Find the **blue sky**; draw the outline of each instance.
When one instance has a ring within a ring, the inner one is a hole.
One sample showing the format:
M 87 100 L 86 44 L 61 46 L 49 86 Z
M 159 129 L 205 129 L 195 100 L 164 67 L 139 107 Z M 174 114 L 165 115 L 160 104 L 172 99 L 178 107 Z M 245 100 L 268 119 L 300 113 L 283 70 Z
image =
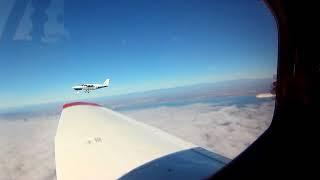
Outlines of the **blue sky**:
M 47 4 L 33 5 L 30 1 L 22 11 L 23 15 L 17 20 L 18 24 L 14 26 L 14 21 L 8 17 L 14 4 L 11 0 L 1 0 L 0 5 L 0 56 L 1 108 L 56 101 L 67 101 L 77 99 L 121 94 L 207 82 L 221 81 L 231 79 L 272 77 L 276 72 L 277 42 L 277 31 L 273 17 L 262 1 L 240 1 L 186 0 L 136 1 L 104 1 L 52 0 Z M 110 89 L 99 90 L 89 94 L 75 94 L 70 87 L 82 83 L 101 83 L 107 78 L 111 79 Z M 11 29 L 12 37 L 8 32 L 8 27 L 16 27 Z M 21 10 L 22 5 L 18 4 Z

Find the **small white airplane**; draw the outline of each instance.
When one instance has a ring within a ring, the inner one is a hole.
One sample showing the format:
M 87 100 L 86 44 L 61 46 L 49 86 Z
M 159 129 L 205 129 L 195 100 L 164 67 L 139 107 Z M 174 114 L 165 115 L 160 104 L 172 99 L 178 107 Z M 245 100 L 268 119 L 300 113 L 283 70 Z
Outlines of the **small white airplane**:
M 106 79 L 103 84 L 83 84 L 76 86 L 71 87 L 76 91 L 78 92 L 82 90 L 87 93 L 91 92 L 90 91 L 90 90 L 94 90 L 102 88 L 108 87 L 110 82 L 110 79 Z

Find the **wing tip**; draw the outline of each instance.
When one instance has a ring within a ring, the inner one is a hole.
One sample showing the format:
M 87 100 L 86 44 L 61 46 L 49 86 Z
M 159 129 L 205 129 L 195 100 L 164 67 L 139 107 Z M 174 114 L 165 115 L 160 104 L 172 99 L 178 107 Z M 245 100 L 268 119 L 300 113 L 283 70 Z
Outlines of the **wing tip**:
M 95 106 L 102 107 L 101 105 L 95 103 L 85 102 L 70 102 L 72 103 L 67 103 L 63 105 L 63 109 L 65 109 L 69 107 L 83 105 L 91 106 Z

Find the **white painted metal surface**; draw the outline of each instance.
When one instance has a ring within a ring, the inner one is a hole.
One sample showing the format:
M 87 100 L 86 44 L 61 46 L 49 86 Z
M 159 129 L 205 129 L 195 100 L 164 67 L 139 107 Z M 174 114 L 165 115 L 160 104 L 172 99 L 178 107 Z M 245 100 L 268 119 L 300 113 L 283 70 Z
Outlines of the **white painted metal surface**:
M 79 104 L 67 105 L 63 110 L 60 119 L 55 140 L 55 149 L 56 171 L 58 180 L 98 180 L 115 179 L 119 178 L 135 168 L 153 160 L 176 152 L 186 150 L 197 146 L 191 144 L 158 129 L 141 123 L 120 114 L 109 109 L 90 104 L 86 104 L 78 103 Z

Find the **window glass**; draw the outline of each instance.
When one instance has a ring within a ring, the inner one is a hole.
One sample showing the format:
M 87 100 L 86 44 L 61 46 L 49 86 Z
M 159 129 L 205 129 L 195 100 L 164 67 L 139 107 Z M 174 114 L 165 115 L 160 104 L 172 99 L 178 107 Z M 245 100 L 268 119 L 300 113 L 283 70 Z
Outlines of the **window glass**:
M 44 0 L 0 0 L 0 134 L 0 179 L 34 179 L 55 178 L 54 149 L 54 139 L 63 103 L 77 101 L 87 101 L 97 103 L 142 122 L 156 127 L 190 142 L 231 159 L 235 157 L 253 142 L 267 129 L 271 122 L 274 108 L 274 94 L 272 94 L 272 84 L 275 80 L 277 61 L 277 30 L 273 16 L 262 1 L 165 0 L 112 1 Z M 109 87 L 96 89 L 94 84 L 103 84 L 106 79 L 110 79 Z M 83 84 L 89 84 L 86 91 Z

